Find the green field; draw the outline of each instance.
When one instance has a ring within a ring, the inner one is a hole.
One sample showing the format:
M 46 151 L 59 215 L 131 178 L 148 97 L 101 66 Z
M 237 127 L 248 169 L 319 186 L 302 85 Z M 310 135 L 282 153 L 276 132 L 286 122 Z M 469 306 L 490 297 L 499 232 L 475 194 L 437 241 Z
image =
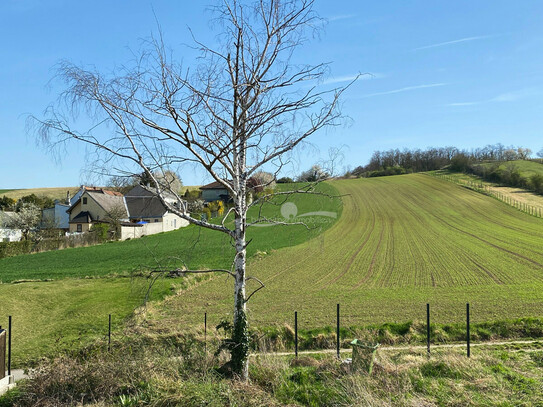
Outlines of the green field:
M 192 268 L 206 268 L 230 267 L 234 252 L 229 237 L 222 233 L 193 226 L 189 226 L 172 232 L 159 234 L 122 242 L 113 242 L 91 247 L 75 248 L 0 259 L 0 282 L 5 283 L 20 280 L 39 280 L 112 275 L 129 275 L 133 272 L 143 269 L 162 267 L 182 267 L 181 259 Z M 309 230 L 301 225 L 261 227 L 249 228 L 248 239 L 253 239 L 248 248 L 248 256 L 261 255 L 283 247 L 296 245 L 314 237 L 332 225 L 336 219 L 328 217 L 304 217 L 304 221 L 310 226 Z M 299 214 L 321 211 L 333 212 L 340 216 L 342 207 L 341 199 L 314 195 L 299 195 L 289 198 L 289 202 L 294 203 Z M 264 206 L 262 214 L 269 218 L 281 218 L 281 201 L 276 205 L 268 204 Z M 337 196 L 337 191 L 328 184 L 320 184 L 319 191 Z M 248 214 L 248 220 L 256 218 L 258 208 L 254 207 Z
M 208 267 L 227 267 L 231 264 L 233 250 L 228 239 L 224 234 L 191 226 L 174 231 L 123 242 L 112 242 L 97 246 L 56 251 L 0 259 L 0 325 L 6 326 L 8 314 L 14 317 L 14 362 L 19 365 L 57 347 L 64 349 L 104 335 L 108 314 L 112 313 L 116 321 L 121 321 L 131 314 L 134 308 L 142 304 L 148 285 L 148 279 L 144 277 L 129 278 L 136 271 L 146 271 L 150 268 L 174 268 L 182 266 L 181 259 L 193 268 Z M 296 245 L 314 237 L 331 226 L 337 219 L 326 217 L 316 218 L 305 218 L 310 230 L 300 225 L 288 227 L 280 226 L 256 227 L 247 234 L 253 241 L 248 247 L 248 255 L 261 257 L 282 247 Z M 289 200 L 297 205 L 298 213 L 325 211 L 341 214 L 342 204 L 340 199 L 331 199 L 327 197 L 300 195 Z M 171 293 L 172 286 L 179 287 L 185 280 L 179 278 L 159 280 L 152 292 L 154 300 Z M 269 218 L 281 217 L 281 206 L 279 201 L 277 205 L 266 205 L 262 212 Z M 318 189 L 323 193 L 337 194 L 336 189 L 323 183 Z M 250 217 L 256 217 L 256 209 L 250 212 Z M 52 279 L 60 281 L 44 281 Z
M 529 178 L 533 175 L 538 174 L 543 175 L 543 163 L 535 161 L 521 160 L 516 160 L 512 161 L 507 161 L 500 164 L 498 168 L 503 169 L 512 168 L 520 170 L 521 177 L 525 178 Z M 488 168 L 492 168 L 495 164 L 493 163 L 485 163 L 476 165 L 481 166 Z
M 262 279 L 267 286 L 249 302 L 251 322 L 259 326 L 292 323 L 294 309 L 299 312 L 301 326 L 305 328 L 332 325 L 335 319 L 335 304 L 341 303 L 344 324 L 357 325 L 424 319 L 426 302 L 431 303 L 433 322 L 463 322 L 465 317 L 465 302 L 471 302 L 473 322 L 543 315 L 543 220 L 522 213 L 492 198 L 450 183 L 421 174 L 370 179 L 343 180 L 331 182 L 344 196 L 343 215 L 333 227 L 313 240 L 297 246 L 283 249 L 250 264 L 250 273 Z M 178 296 L 167 299 L 155 316 L 167 322 L 173 319 L 195 324 L 206 310 L 212 323 L 230 314 L 232 282 L 219 278 L 201 284 Z
M 322 186 L 329 192 L 342 194 L 343 205 L 326 197 L 300 196 L 295 198 L 298 215 L 321 211 L 341 213 L 339 220 L 325 216 L 304 217 L 313 227 L 310 231 L 300 226 L 255 228 L 251 230 L 249 273 L 262 279 L 266 286 L 248 304 L 251 323 L 255 326 L 292 324 L 293 310 L 299 311 L 300 329 L 317 328 L 334 324 L 336 303 L 341 303 L 343 326 L 357 326 L 424 319 L 426 302 L 432 305 L 432 322 L 463 323 L 466 301 L 471 303 L 473 323 L 543 315 L 543 220 L 525 214 L 492 198 L 451 183 L 421 174 L 392 177 L 334 181 Z M 76 339 L 79 331 L 87 332 L 85 326 L 102 326 L 106 313 L 112 312 L 122 319 L 138 301 L 127 300 L 128 285 L 123 289 L 107 288 L 112 281 L 136 281 L 126 278 L 75 279 L 66 277 L 104 276 L 114 274 L 127 274 L 144 266 L 179 266 L 178 256 L 194 267 L 229 267 L 232 251 L 230 242 L 219 233 L 189 227 L 177 231 L 126 242 L 109 243 L 100 246 L 0 259 L 1 281 L 56 278 L 62 281 L 0 285 L 2 298 L 10 297 L 10 310 L 0 304 L 0 316 L 15 313 L 22 332 L 28 333 L 28 342 L 18 349 L 23 355 L 36 356 L 40 349 L 48 348 L 42 342 L 53 340 L 52 332 L 68 325 L 67 337 Z M 199 283 L 150 307 L 147 315 L 158 328 L 201 325 L 203 313 L 207 312 L 210 327 L 231 315 L 233 282 L 222 275 Z M 180 281 L 162 280 L 155 295 L 161 297 Z M 79 284 L 85 284 L 88 301 L 97 291 L 97 303 L 80 301 Z M 54 308 L 58 318 L 40 322 L 39 312 Z M 279 217 L 281 207 L 279 203 L 264 208 L 266 216 Z M 104 311 L 92 316 L 99 303 Z M 33 295 L 43 286 L 43 297 Z M 141 287 L 137 299 L 142 302 Z
M 8 315 L 13 315 L 13 362 L 16 367 L 57 350 L 77 349 L 82 345 L 98 338 L 104 339 L 107 334 L 108 314 L 113 314 L 113 330 L 120 328 L 127 317 L 138 307 L 142 305 L 148 285 L 147 281 L 143 279 L 117 278 L 106 279 L 67 279 L 60 281 L 17 284 L 0 284 L 0 296 L 1 300 L 0 325 L 5 328 L 8 324 Z M 172 292 L 172 288 L 179 280 L 163 279 L 158 281 L 150 299 L 159 299 Z

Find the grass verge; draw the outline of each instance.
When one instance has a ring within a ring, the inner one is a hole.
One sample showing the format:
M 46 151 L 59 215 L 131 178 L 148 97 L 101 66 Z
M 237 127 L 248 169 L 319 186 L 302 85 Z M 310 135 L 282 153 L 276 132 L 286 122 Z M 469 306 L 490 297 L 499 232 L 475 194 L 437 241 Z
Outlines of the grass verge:
M 173 337 L 160 341 L 141 335 L 130 335 L 124 340 L 115 342 L 112 352 L 105 352 L 102 347 L 88 346 L 78 351 L 43 362 L 32 374 L 31 379 L 21 382 L 18 387 L 0 398 L 0 407 L 19 406 L 59 407 L 76 405 L 101 406 L 111 405 L 132 406 L 233 406 L 283 406 L 287 405 L 328 406 L 402 406 L 425 405 L 453 406 L 468 405 L 532 406 L 543 403 L 543 350 L 511 351 L 500 348 L 492 349 L 478 349 L 469 360 L 462 352 L 455 349 L 436 350 L 429 359 L 424 351 L 402 350 L 377 352 L 372 375 L 352 371 L 333 356 L 323 354 L 312 357 L 275 357 L 267 355 L 254 358 L 250 366 L 250 382 L 244 383 L 225 379 L 215 370 L 224 360 L 225 354 L 215 355 L 204 350 L 201 342 L 191 336 Z

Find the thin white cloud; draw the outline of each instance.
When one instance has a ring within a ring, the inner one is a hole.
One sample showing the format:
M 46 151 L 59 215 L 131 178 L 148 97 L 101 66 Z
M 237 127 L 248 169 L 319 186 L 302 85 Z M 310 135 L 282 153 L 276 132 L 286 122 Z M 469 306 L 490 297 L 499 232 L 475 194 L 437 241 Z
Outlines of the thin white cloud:
M 447 106 L 470 106 L 483 104 L 490 103 L 495 103 L 512 102 L 523 99 L 530 96 L 534 95 L 538 93 L 533 89 L 521 89 L 521 90 L 503 93 L 492 98 L 484 100 L 464 102 L 457 102 L 448 104 Z
M 342 20 L 349 19 L 353 18 L 357 16 L 356 14 L 346 14 L 344 15 L 338 15 L 330 17 L 328 19 L 329 22 L 339 21 Z
M 323 81 L 322 84 L 325 85 L 354 81 L 358 75 L 358 80 L 366 80 L 379 78 L 383 78 L 387 75 L 380 73 L 365 73 L 361 74 L 349 75 L 331 77 Z
M 366 98 L 376 96 L 393 94 L 411 91 L 415 90 L 428 88 L 439 87 L 447 85 L 447 83 L 433 83 L 431 84 L 427 84 L 412 86 L 405 87 L 388 91 L 374 93 L 370 94 L 362 95 L 361 98 Z
M 468 106 L 480 104 L 482 102 L 454 102 L 456 103 L 451 103 L 447 105 L 449 106 Z
M 493 35 L 486 35 L 484 36 L 476 36 L 468 37 L 450 41 L 439 43 L 424 46 L 412 49 L 411 51 L 416 51 L 420 50 L 440 47 L 455 44 L 474 41 L 479 40 L 486 39 L 494 37 Z

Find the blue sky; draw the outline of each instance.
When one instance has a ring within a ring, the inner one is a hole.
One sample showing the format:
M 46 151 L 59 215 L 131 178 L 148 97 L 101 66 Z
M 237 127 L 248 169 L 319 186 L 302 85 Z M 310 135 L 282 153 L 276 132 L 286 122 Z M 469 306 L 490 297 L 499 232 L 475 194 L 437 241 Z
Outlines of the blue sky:
M 328 22 L 325 32 L 299 50 L 295 59 L 309 63 L 331 62 L 331 72 L 327 82 L 340 85 L 359 72 L 370 73 L 349 89 L 344 98 L 343 112 L 352 118 L 344 126 L 321 132 L 311 140 L 318 150 L 300 154 L 298 166 L 301 171 L 317 161 L 319 155 L 326 156 L 328 148 L 343 146 L 345 157 L 343 165 L 353 167 L 366 163 L 374 150 L 453 145 L 462 148 L 470 148 L 498 142 L 524 146 L 536 151 L 543 148 L 543 1 L 411 1 L 407 2 L 391 1 L 365 2 L 341 0 L 330 1 L 316 0 L 316 9 Z M 0 4 L 0 37 L 2 41 L 2 60 L 0 70 L 0 188 L 21 188 L 78 185 L 87 181 L 84 171 L 84 149 L 73 144 L 59 162 L 38 146 L 34 138 L 25 133 L 25 115 L 39 114 L 55 99 L 61 88 L 49 82 L 55 72 L 54 65 L 62 59 L 107 70 L 126 62 L 135 48 L 156 29 L 155 14 L 161 26 L 168 44 L 182 55 L 187 50 L 181 44 L 190 43 L 189 26 L 200 40 L 210 43 L 214 41 L 205 7 L 208 1 L 105 1 L 81 2 L 62 0 L 3 0 Z M 186 186 L 207 181 L 202 174 L 185 167 L 180 174 Z

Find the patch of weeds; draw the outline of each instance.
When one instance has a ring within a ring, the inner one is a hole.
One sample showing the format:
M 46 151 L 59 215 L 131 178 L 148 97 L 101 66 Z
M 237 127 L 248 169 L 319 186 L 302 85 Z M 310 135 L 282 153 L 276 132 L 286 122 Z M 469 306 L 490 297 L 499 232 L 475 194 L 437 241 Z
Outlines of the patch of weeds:
M 281 385 L 277 389 L 275 395 L 282 402 L 286 403 L 297 402 L 304 405 L 313 406 L 332 405 L 340 396 L 337 388 L 329 384 L 325 376 L 314 367 L 294 367 L 284 375 Z
M 449 364 L 443 361 L 428 361 L 421 366 L 420 369 L 421 374 L 425 377 L 432 378 L 439 378 L 462 379 L 462 373 L 456 369 L 455 369 Z
M 534 352 L 530 354 L 530 358 L 534 363 L 537 367 L 543 368 L 543 352 Z

